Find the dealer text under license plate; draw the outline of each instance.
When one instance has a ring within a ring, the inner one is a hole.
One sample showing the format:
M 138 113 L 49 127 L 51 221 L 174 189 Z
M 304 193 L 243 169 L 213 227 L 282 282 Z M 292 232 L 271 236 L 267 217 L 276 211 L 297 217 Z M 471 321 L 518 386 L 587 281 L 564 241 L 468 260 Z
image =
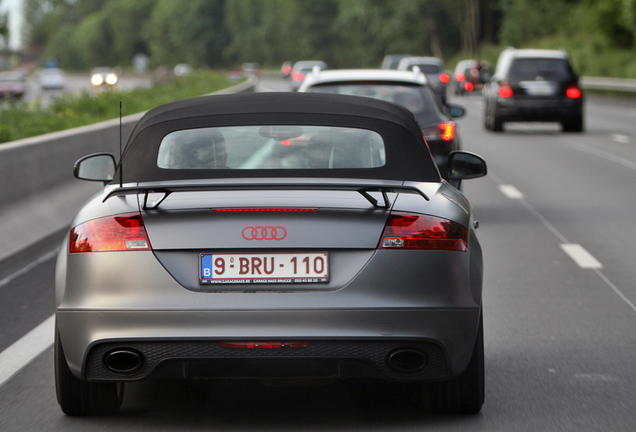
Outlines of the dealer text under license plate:
M 252 253 L 200 254 L 199 269 L 200 284 L 247 284 L 312 283 L 329 282 L 328 252 L 313 252 L 311 253 Z

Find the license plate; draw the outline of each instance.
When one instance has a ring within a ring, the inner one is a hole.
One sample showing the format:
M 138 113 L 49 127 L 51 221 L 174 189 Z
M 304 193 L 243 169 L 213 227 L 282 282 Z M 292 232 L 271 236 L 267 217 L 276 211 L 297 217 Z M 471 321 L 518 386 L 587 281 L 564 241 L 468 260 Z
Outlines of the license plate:
M 540 82 L 520 82 L 519 85 L 525 90 L 528 95 L 539 96 L 548 96 L 556 94 L 556 87 L 554 83 L 550 82 L 538 81 Z
M 329 281 L 329 257 L 327 252 L 312 252 L 310 253 L 238 253 L 200 254 L 199 265 L 199 279 L 201 284 L 264 284 L 323 283 Z

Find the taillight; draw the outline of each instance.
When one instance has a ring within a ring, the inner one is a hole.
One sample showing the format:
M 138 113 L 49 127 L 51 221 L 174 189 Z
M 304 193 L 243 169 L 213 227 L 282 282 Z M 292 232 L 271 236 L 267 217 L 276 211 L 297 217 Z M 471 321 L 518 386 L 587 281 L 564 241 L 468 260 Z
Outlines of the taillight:
M 277 341 L 235 341 L 231 342 L 218 342 L 218 344 L 226 348 L 241 349 L 268 349 L 291 348 L 303 348 L 309 345 L 309 342 L 303 342 Z
M 577 99 L 581 97 L 581 92 L 579 88 L 575 85 L 571 85 L 566 91 L 566 96 L 569 98 L 573 99 Z
M 467 229 L 455 222 L 432 216 L 398 212 L 391 212 L 380 243 L 379 249 L 408 249 L 431 250 L 466 251 L 468 233 Z
M 462 82 L 466 79 L 465 78 L 464 74 L 460 73 L 457 73 L 455 76 L 456 81 L 461 82 Z
M 283 71 L 282 71 L 284 75 L 290 75 L 292 68 L 291 66 L 285 66 L 284 68 L 283 66 Z
M 448 83 L 450 79 L 448 75 L 445 73 L 441 73 L 439 76 L 440 81 L 443 83 Z
M 469 92 L 474 90 L 474 85 L 470 82 L 466 82 L 464 85 L 465 90 Z
M 510 86 L 507 82 L 500 82 L 500 87 L 498 92 L 499 96 L 503 97 L 504 98 L 508 98 L 513 96 L 513 91 Z
M 149 242 L 140 213 L 130 213 L 100 218 L 92 220 L 79 225 L 73 228 L 70 233 L 70 242 L 69 253 L 108 251 L 152 250 Z
M 305 74 L 303 73 L 297 72 L 292 75 L 292 80 L 297 81 L 303 81 L 305 77 Z
M 428 129 L 423 130 L 423 135 L 426 141 L 433 140 L 452 141 L 454 137 L 455 131 L 455 124 L 452 122 L 445 123 L 441 123 L 436 126 L 427 128 Z

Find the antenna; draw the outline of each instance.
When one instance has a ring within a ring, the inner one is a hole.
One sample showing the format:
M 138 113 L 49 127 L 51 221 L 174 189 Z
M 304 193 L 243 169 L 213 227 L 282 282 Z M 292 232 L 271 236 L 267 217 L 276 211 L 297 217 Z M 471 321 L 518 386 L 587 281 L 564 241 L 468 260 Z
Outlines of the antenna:
M 120 187 L 123 187 L 123 162 L 122 139 L 122 102 L 120 99 L 119 104 L 119 135 L 120 159 L 119 163 L 120 175 Z

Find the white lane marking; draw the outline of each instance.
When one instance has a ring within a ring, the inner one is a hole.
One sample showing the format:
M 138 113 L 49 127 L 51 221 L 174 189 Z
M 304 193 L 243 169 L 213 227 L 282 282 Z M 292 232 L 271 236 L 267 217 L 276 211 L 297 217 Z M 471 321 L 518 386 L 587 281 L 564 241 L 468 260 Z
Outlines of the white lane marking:
M 629 160 L 604 151 L 592 148 L 576 142 L 570 140 L 566 140 L 566 143 L 568 146 L 580 151 L 600 157 L 607 160 L 624 166 L 631 169 L 636 170 L 636 163 Z
M 0 387 L 45 350 L 53 344 L 54 340 L 54 331 L 55 315 L 52 315 L 34 329 L 0 353 Z
M 58 253 L 57 250 L 50 252 L 46 254 L 34 261 L 29 264 L 20 270 L 1 280 L 0 281 L 0 288 L 7 284 L 16 278 L 23 274 L 24 274 L 30 270 L 43 262 L 48 260 L 53 257 Z
M 519 199 L 519 202 L 529 211 L 547 228 L 557 237 L 558 237 L 563 244 L 569 244 L 568 240 L 555 228 L 537 211 L 528 203 L 523 199 Z M 618 296 L 636 312 L 636 307 L 633 302 L 628 299 L 600 270 L 602 266 L 597 268 L 593 268 L 593 270 Z M 491 172 L 489 173 L 489 177 L 497 182 L 501 189 L 502 183 L 500 178 Z
M 618 134 L 612 134 L 611 137 L 612 140 L 619 143 L 629 144 L 631 141 L 629 136 Z
M 520 200 L 524 198 L 524 195 L 517 189 L 514 186 L 510 185 L 501 185 L 500 184 L 499 189 L 507 198 L 512 199 Z
M 632 302 L 604 275 L 599 269 L 594 270 L 603 281 L 614 290 L 619 297 L 626 303 L 636 312 L 636 305 Z
M 577 379 L 596 382 L 614 382 L 619 381 L 612 376 L 603 374 L 593 373 L 578 373 L 573 375 Z
M 597 260 L 586 250 L 579 244 L 561 244 L 560 246 L 562 250 L 568 254 L 575 262 L 578 266 L 582 268 L 593 269 L 599 269 L 603 267 L 601 263 Z
M 518 201 L 525 207 L 549 230 L 563 243 L 569 243 L 569 241 L 553 226 L 537 211 L 528 203 L 523 199 Z

